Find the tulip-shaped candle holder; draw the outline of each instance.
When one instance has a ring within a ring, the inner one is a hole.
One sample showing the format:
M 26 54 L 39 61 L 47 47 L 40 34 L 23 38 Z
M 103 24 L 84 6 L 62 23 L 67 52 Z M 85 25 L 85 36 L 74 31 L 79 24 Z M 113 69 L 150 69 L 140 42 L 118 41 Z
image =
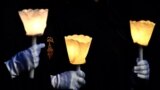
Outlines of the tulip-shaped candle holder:
M 134 21 L 130 20 L 130 25 L 131 35 L 134 43 L 136 43 L 140 46 L 139 51 L 139 56 L 140 60 L 143 60 L 143 46 L 148 46 L 149 41 L 152 35 L 152 33 L 154 29 L 155 23 L 154 23 L 150 21 L 146 21 L 142 20 L 138 21 Z
M 83 64 L 87 63 L 86 62 L 86 59 L 85 59 L 88 53 L 92 39 L 91 37 L 83 35 L 78 35 L 74 34 L 76 35 L 71 35 L 65 36 L 65 41 L 66 45 L 69 58 L 71 64 L 76 65 L 77 65 L 77 70 L 81 69 L 80 68 L 80 65 Z
M 28 36 L 32 36 L 32 45 L 35 45 L 36 43 L 37 38 L 35 37 L 40 36 L 42 36 L 46 27 L 46 23 L 48 15 L 48 9 L 33 9 L 35 10 L 31 9 L 25 9 L 23 10 L 18 12 L 22 21 L 23 25 L 25 29 L 27 37 Z M 33 78 L 34 76 L 34 70 L 31 70 L 30 77 Z M 36 58 L 34 57 L 33 57 L 34 59 Z

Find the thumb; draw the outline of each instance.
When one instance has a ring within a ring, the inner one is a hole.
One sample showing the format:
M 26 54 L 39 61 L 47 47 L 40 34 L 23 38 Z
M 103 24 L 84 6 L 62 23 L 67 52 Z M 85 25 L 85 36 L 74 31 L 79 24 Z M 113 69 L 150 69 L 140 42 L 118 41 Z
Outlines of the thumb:
M 136 62 L 137 64 L 140 60 L 140 58 L 136 58 Z
M 37 48 L 44 48 L 45 46 L 45 44 L 43 43 L 41 43 L 37 45 Z
M 85 78 L 85 74 L 82 70 L 78 70 L 77 73 L 77 75 L 83 78 Z

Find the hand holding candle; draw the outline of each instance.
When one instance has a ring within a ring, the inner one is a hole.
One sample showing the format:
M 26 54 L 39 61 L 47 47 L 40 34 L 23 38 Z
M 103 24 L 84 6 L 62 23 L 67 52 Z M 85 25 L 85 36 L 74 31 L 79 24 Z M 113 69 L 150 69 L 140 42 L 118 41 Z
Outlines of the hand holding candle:
M 35 45 L 36 43 L 36 37 L 39 36 L 43 35 L 44 31 L 46 27 L 46 23 L 48 14 L 48 9 L 33 9 L 35 10 L 31 9 L 25 9 L 23 10 L 18 12 L 23 23 L 26 33 L 27 36 L 31 36 L 33 37 L 32 40 L 32 45 Z M 29 77 L 33 78 L 34 76 L 34 70 L 31 71 L 31 76 Z

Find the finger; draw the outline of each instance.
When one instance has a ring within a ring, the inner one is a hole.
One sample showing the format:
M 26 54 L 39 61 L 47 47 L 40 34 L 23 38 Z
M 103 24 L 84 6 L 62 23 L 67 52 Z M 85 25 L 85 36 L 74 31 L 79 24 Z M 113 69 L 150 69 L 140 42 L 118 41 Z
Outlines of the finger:
M 33 51 L 35 56 L 39 56 L 39 55 L 41 51 L 41 49 L 45 47 L 45 44 L 43 43 L 38 44 L 33 46 Z
M 83 78 L 85 78 L 85 74 L 82 70 L 78 70 L 77 73 L 77 75 Z
M 85 85 L 86 82 L 84 78 L 78 78 L 78 80 L 77 80 L 80 85 Z
M 149 75 L 147 75 L 137 74 L 137 78 L 138 77 L 142 79 L 149 79 Z
M 143 65 L 139 66 L 135 66 L 134 69 L 135 71 L 148 70 L 149 68 L 149 66 L 147 65 Z
M 145 75 L 149 75 L 149 70 L 145 70 L 141 71 L 134 71 L 134 73 Z
M 39 47 L 40 49 L 45 47 L 45 44 L 43 43 L 41 43 L 37 45 L 38 49 Z

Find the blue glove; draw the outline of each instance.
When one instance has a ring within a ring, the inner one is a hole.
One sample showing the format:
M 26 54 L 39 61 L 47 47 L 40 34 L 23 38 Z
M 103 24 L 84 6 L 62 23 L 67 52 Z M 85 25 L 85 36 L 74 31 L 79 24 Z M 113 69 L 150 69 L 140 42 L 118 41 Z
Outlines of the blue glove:
M 25 70 L 29 71 L 36 68 L 39 64 L 39 55 L 41 51 L 41 49 L 45 47 L 45 44 L 43 43 L 39 44 L 36 44 L 27 49 L 23 51 L 18 52 L 17 54 L 13 56 L 10 60 L 6 61 L 5 64 L 6 65 L 8 70 L 10 73 L 12 78 L 14 78 L 19 75 L 22 71 L 27 71 Z
M 149 79 L 150 74 L 150 70 L 148 61 L 146 60 L 141 60 L 137 59 L 137 66 L 134 66 L 134 73 L 135 73 L 138 75 L 136 76 L 142 79 Z
M 79 70 L 75 71 L 67 71 L 60 74 L 56 75 L 55 76 L 51 75 L 51 83 L 54 88 L 61 89 L 66 89 L 77 90 L 82 86 L 85 84 L 85 79 L 84 81 L 85 75 L 85 73 L 83 71 Z

